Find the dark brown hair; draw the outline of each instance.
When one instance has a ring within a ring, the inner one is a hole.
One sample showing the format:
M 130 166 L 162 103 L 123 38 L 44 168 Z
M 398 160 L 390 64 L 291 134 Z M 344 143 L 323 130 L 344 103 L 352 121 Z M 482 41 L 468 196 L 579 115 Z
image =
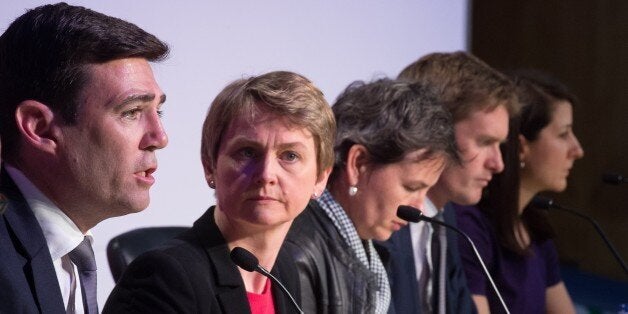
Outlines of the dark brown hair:
M 3 143 L 2 157 L 9 157 L 17 153 L 18 133 L 14 115 L 18 104 L 26 100 L 35 100 L 46 105 L 54 112 L 60 114 L 65 123 L 72 124 L 76 122 L 79 106 L 76 97 L 89 79 L 87 65 L 103 63 L 114 60 L 134 57 L 143 58 L 149 61 L 159 61 L 168 55 L 168 46 L 157 38 L 131 23 L 78 6 L 73 6 L 63 3 L 50 5 L 44 5 L 30 10 L 16 19 L 0 37 L 0 133 Z
M 531 240 L 540 242 L 554 237 L 554 231 L 548 220 L 546 212 L 529 204 L 525 208 L 519 218 L 520 163 L 519 156 L 520 148 L 518 135 L 522 135 L 529 141 L 535 141 L 541 131 L 551 122 L 557 101 L 562 100 L 575 104 L 576 100 L 575 96 L 569 92 L 564 85 L 545 73 L 531 70 L 521 70 L 509 73 L 515 83 L 517 95 L 522 106 L 520 114 L 510 119 L 510 123 L 508 139 L 501 147 L 502 155 L 505 167 L 503 172 L 496 174 L 490 182 L 480 203 L 479 207 L 491 220 L 501 246 L 515 253 L 523 256 L 531 253 L 527 247 L 523 247 L 517 240 L 515 227 L 520 219 L 524 224 L 530 236 Z

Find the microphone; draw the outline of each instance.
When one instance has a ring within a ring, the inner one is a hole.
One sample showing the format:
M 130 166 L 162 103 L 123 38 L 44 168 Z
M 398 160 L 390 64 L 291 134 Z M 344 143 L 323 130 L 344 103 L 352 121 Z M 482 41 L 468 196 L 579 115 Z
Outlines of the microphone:
M 619 174 L 611 173 L 607 173 L 602 175 L 602 181 L 605 183 L 613 185 L 619 185 L 623 183 L 628 183 L 628 178 L 625 177 Z
M 411 222 L 417 222 L 422 221 L 443 226 L 456 232 L 464 237 L 471 246 L 474 252 L 476 257 L 480 264 L 494 291 L 501 303 L 506 313 L 509 314 L 510 312 L 501 295 L 482 259 L 476 247 L 470 237 L 460 230 L 453 226 L 436 219 L 423 215 L 420 210 L 411 206 L 403 205 L 399 205 L 397 212 L 397 216 L 402 219 Z
M 596 221 L 592 218 L 575 210 L 563 207 L 557 204 L 550 198 L 545 197 L 537 195 L 531 200 L 531 205 L 545 210 L 556 209 L 564 211 L 576 216 L 584 219 L 590 222 L 594 227 L 616 259 L 627 275 L 628 273 L 628 268 L 619 254 Z
M 260 265 L 257 257 L 252 253 L 245 249 L 241 247 L 234 247 L 230 253 L 230 257 L 235 264 L 245 270 L 249 272 L 256 271 L 261 274 L 269 278 L 274 284 L 278 285 L 281 289 L 289 298 L 299 313 L 303 314 L 304 313 L 286 287 L 273 275 L 266 269 Z

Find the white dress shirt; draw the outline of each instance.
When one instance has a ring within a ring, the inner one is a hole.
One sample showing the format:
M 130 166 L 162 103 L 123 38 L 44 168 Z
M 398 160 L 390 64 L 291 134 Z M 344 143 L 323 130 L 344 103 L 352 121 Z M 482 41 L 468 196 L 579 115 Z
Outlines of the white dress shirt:
M 429 281 L 427 282 L 427 286 L 423 286 L 420 281 L 421 275 L 424 271 L 428 271 L 431 273 L 433 269 L 431 251 L 431 241 L 434 228 L 429 223 L 422 221 L 415 223 L 409 223 L 410 232 L 416 275 L 416 279 L 418 284 L 420 296 L 426 295 L 432 295 L 432 288 L 433 276 L 429 275 Z M 428 217 L 434 217 L 439 211 L 431 201 L 427 197 L 424 202 L 424 207 L 421 209 L 423 214 Z M 425 257 L 426 256 L 428 265 L 424 265 Z M 427 293 L 423 292 L 426 287 L 429 291 Z M 427 228 L 427 233 L 423 230 Z
M 5 163 L 5 168 L 21 192 L 34 214 L 43 232 L 51 256 L 66 310 L 67 314 L 84 313 L 82 295 L 80 282 L 76 266 L 72 263 L 68 255 L 72 250 L 82 242 L 86 235 L 93 245 L 93 239 L 90 232 L 84 235 L 78 228 L 74 222 L 66 215 L 49 199 L 19 170 Z

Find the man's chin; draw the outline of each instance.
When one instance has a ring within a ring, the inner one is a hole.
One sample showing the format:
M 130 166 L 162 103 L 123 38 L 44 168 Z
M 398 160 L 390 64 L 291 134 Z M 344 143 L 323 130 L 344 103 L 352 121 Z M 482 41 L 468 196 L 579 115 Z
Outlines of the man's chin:
M 478 195 L 473 194 L 475 195 L 461 195 L 456 199 L 452 200 L 455 204 L 467 206 L 475 205 L 479 202 L 481 198 L 481 194 L 476 194 Z
M 127 204 L 124 206 L 119 207 L 117 211 L 116 212 L 115 216 L 122 216 L 130 214 L 138 213 L 144 211 L 149 205 L 149 199 L 144 199 L 146 200 L 138 200 L 132 201 Z

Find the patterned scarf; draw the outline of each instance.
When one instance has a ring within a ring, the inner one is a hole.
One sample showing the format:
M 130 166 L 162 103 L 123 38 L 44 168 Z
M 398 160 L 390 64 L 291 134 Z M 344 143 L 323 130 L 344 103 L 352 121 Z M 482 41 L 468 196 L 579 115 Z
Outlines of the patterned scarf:
M 391 296 L 390 288 L 386 272 L 381 260 L 375 249 L 371 240 L 362 241 L 359 237 L 356 228 L 342 207 L 334 200 L 332 195 L 326 189 L 317 201 L 327 215 L 332 221 L 346 243 L 350 247 L 361 262 L 372 272 L 376 275 L 378 289 L 376 292 L 376 314 L 387 313 L 389 307 Z M 368 254 L 365 248 L 365 244 L 368 248 Z

